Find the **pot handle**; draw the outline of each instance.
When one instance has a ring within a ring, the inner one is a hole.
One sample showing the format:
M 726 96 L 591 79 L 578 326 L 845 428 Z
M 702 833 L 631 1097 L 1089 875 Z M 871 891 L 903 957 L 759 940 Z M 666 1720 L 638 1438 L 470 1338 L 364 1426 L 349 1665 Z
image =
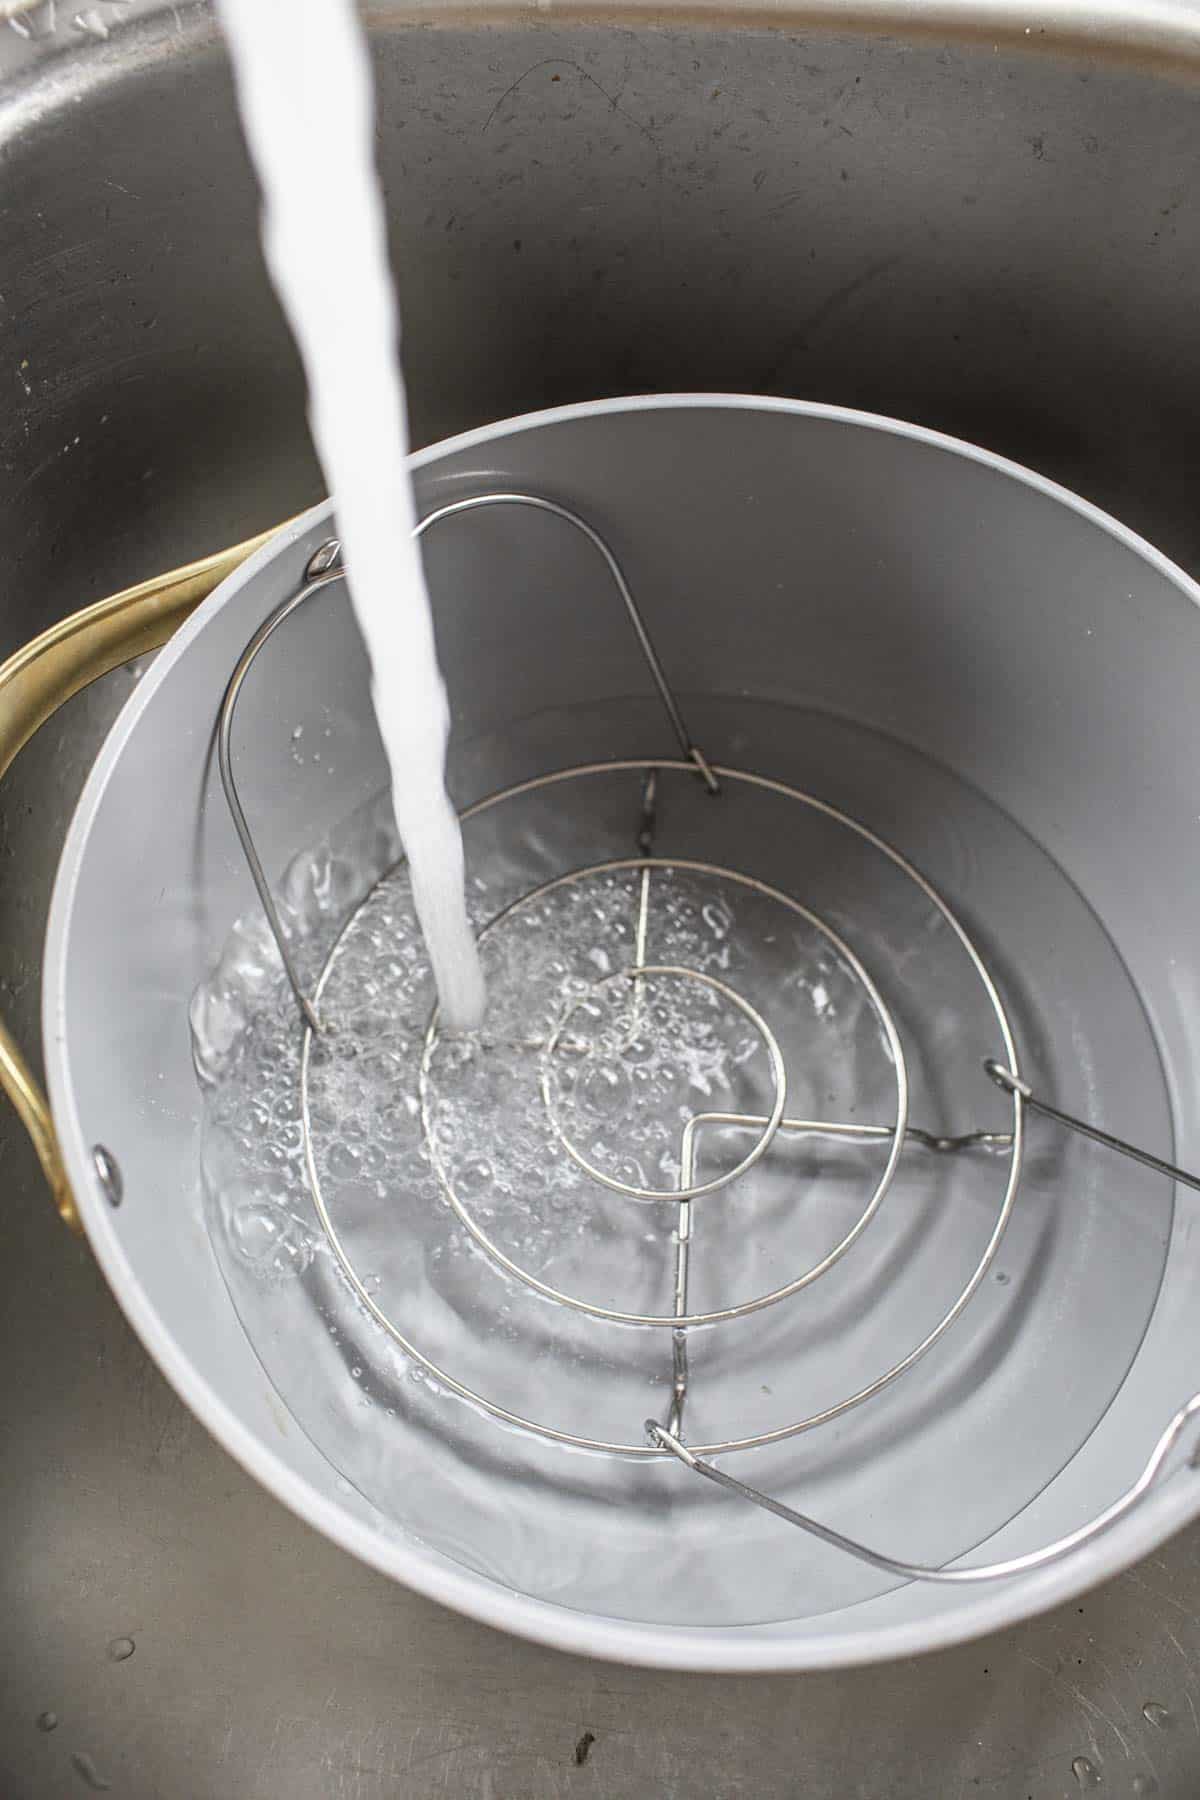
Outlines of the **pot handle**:
M 80 690 L 118 666 L 160 647 L 198 604 L 257 549 L 274 537 L 277 527 L 240 544 L 134 586 L 95 603 L 56 623 L 0 665 L 0 779 L 41 725 Z M 79 1215 L 68 1183 L 47 1098 L 6 1024 L 0 1018 L 0 1082 L 31 1138 L 60 1216 L 72 1231 L 81 1232 Z

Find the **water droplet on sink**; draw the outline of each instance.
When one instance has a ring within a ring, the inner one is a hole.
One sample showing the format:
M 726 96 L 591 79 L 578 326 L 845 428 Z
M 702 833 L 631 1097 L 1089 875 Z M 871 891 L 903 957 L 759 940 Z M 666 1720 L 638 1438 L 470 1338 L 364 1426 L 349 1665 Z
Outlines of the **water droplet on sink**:
M 1089 1790 L 1099 1787 L 1101 1783 L 1100 1772 L 1088 1757 L 1081 1755 L 1074 1758 L 1071 1764 L 1071 1771 L 1080 1787 Z
M 112 1639 L 108 1645 L 108 1657 L 114 1661 L 125 1661 L 133 1655 L 136 1647 L 133 1638 L 126 1636 L 120 1636 Z
M 1142 1800 L 1142 1797 L 1151 1796 L 1158 1793 L 1158 1784 L 1154 1776 L 1147 1774 L 1135 1774 L 1132 1779 L 1131 1790 L 1135 1800 Z
M 72 1754 L 71 1761 L 76 1771 L 89 1787 L 98 1792 L 106 1792 L 111 1790 L 111 1782 L 99 1773 L 93 1760 L 89 1754 L 77 1751 Z
M 57 1713 L 52 1710 L 47 1710 L 39 1714 L 36 1721 L 38 1729 L 44 1732 L 50 1732 L 57 1728 L 59 1721 Z
M 1171 1715 L 1166 1707 L 1156 1701 L 1148 1700 L 1142 1705 L 1142 1713 L 1147 1722 L 1161 1729 L 1169 1723 Z

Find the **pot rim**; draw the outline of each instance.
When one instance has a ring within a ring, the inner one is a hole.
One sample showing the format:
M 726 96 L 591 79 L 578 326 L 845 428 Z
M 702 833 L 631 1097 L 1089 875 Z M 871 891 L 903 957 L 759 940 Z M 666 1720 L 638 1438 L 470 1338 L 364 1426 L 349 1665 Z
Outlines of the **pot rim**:
M 1191 0 L 1052 0 L 1034 16 L 1023 0 L 807 0 L 656 0 L 557 0 L 554 23 L 628 29 L 704 28 L 739 32 L 799 31 L 989 50 L 1018 51 L 1035 57 L 1080 55 L 1193 80 L 1200 74 L 1200 14 Z M 124 55 L 136 62 L 214 46 L 220 38 L 211 5 L 165 0 L 127 0 L 128 11 L 101 37 L 66 12 L 62 23 L 33 30 L 28 19 L 42 10 L 45 0 L 0 0 L 0 68 L 0 86 L 39 75 L 48 65 L 72 58 L 74 79 L 84 83 L 119 78 Z M 539 18 L 523 0 L 361 0 L 366 24 L 379 29 L 449 29 L 527 26 Z

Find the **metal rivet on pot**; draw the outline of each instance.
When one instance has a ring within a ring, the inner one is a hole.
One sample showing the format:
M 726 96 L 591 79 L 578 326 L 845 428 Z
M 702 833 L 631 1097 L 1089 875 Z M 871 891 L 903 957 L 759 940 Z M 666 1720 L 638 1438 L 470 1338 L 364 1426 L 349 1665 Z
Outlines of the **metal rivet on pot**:
M 101 1188 L 113 1208 L 119 1207 L 123 1198 L 123 1179 L 120 1168 L 112 1154 L 100 1143 L 93 1147 L 92 1156 L 95 1169 Z
M 306 581 L 328 573 L 339 560 L 341 555 L 341 543 L 337 538 L 330 538 L 321 544 L 312 554 L 305 567 L 304 576 Z

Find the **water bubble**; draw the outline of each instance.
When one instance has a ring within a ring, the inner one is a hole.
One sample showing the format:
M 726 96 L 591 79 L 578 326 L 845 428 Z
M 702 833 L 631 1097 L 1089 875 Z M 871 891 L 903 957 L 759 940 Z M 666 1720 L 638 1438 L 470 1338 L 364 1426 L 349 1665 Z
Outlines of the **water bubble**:
M 573 1097 L 575 1104 L 600 1119 L 622 1119 L 628 1114 L 632 1100 L 632 1085 L 630 1073 L 621 1063 L 602 1060 L 591 1061 L 581 1072 L 575 1084 Z
M 133 1655 L 136 1647 L 133 1638 L 126 1636 L 118 1636 L 109 1641 L 107 1652 L 109 1659 L 117 1662 L 127 1660 Z
M 260 1263 L 273 1256 L 281 1235 L 283 1222 L 277 1210 L 259 1201 L 248 1201 L 237 1208 L 232 1217 L 231 1226 L 232 1236 L 237 1249 L 250 1263 Z
M 356 1147 L 342 1139 L 334 1143 L 328 1151 L 326 1161 L 329 1174 L 336 1180 L 352 1180 L 359 1174 L 361 1165 L 360 1153 Z M 343 1121 L 343 1130 L 347 1129 Z
M 381 1144 L 370 1142 L 364 1145 L 361 1156 L 361 1165 L 364 1172 L 371 1175 L 379 1175 L 384 1171 L 387 1165 L 387 1157 Z
M 473 1156 L 466 1159 L 456 1172 L 454 1185 L 461 1198 L 468 1199 L 485 1194 L 493 1184 L 494 1174 L 491 1162 L 483 1156 Z
M 634 1156 L 624 1155 L 613 1159 L 607 1171 L 614 1179 L 630 1187 L 643 1188 L 648 1186 L 645 1172 L 640 1162 Z
M 1071 1772 L 1080 1787 L 1088 1790 L 1100 1787 L 1102 1778 L 1099 1771 L 1087 1756 L 1079 1755 L 1072 1760 Z
M 1171 1716 L 1167 1708 L 1160 1703 L 1152 1700 L 1147 1700 L 1143 1705 L 1141 1710 L 1146 1721 L 1160 1729 L 1164 1728 L 1171 1722 Z
M 701 909 L 701 916 L 705 924 L 714 937 L 721 939 L 727 936 L 733 922 L 732 910 L 722 898 L 704 904 Z
M 261 1273 L 280 1275 L 303 1273 L 312 1261 L 314 1246 L 311 1236 L 301 1224 L 280 1208 L 257 1198 L 245 1201 L 236 1207 L 230 1218 L 230 1236 L 235 1248 L 244 1261 Z

